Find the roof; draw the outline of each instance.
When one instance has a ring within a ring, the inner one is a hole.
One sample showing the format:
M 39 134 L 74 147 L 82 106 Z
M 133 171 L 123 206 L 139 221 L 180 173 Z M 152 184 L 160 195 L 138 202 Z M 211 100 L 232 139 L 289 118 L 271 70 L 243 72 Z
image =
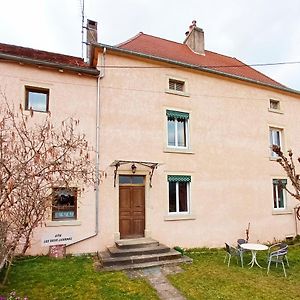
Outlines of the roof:
M 285 86 L 254 69 L 235 58 L 223 55 L 213 52 L 205 50 L 205 55 L 200 55 L 192 51 L 187 45 L 145 34 L 141 32 L 127 41 L 116 46 L 118 48 L 145 54 L 160 58 L 169 60 L 174 62 L 178 62 L 214 70 L 224 73 L 252 80 L 284 89 Z
M 27 62 L 39 65 L 47 64 L 50 67 L 61 67 L 76 71 L 80 71 L 90 73 L 97 73 L 97 69 L 96 71 L 95 68 L 91 68 L 82 58 L 78 57 L 55 53 L 24 47 L 13 45 L 0 43 L 0 58 L 9 60 L 20 61 L 23 59 Z

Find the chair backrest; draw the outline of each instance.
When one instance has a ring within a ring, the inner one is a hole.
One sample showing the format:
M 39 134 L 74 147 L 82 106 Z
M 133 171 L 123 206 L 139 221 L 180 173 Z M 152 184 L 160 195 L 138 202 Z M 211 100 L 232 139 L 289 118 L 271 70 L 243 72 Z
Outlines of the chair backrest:
M 279 249 L 279 250 L 271 252 L 269 257 L 274 261 L 274 260 L 280 262 L 284 261 L 283 260 L 283 259 L 287 253 L 288 252 L 287 249 Z
M 226 243 L 225 242 L 226 252 L 228 252 L 230 254 L 231 253 L 230 248 L 230 246 Z
M 238 239 L 237 242 L 238 246 L 239 245 L 243 244 L 248 242 L 244 239 Z

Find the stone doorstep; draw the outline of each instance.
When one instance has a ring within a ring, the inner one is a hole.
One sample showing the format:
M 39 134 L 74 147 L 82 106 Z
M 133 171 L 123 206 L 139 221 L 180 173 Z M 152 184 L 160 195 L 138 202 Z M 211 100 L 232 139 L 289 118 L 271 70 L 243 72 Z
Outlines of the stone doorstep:
M 184 256 L 181 257 L 176 259 L 169 260 L 157 261 L 156 261 L 141 263 L 130 264 L 124 265 L 102 266 L 101 268 L 97 268 L 98 271 L 113 271 L 132 270 L 149 268 L 157 266 L 174 265 L 176 265 L 182 263 L 192 263 L 192 259 L 188 257 Z
M 121 249 L 117 247 L 109 247 L 107 248 L 111 256 L 114 257 L 128 256 L 139 255 L 153 254 L 160 253 L 165 253 L 170 251 L 170 248 L 162 244 L 157 245 L 159 246 L 153 246 L 136 248 L 122 249 L 124 248 Z
M 149 238 L 139 238 L 135 239 L 124 239 L 116 241 L 115 242 L 117 248 L 124 249 L 139 248 L 150 247 L 159 246 L 159 242 L 153 239 Z
M 103 252 L 100 253 L 100 258 L 102 261 L 103 266 L 110 266 L 120 264 L 124 265 L 125 264 L 132 264 L 148 262 L 171 260 L 176 259 L 181 257 L 181 253 L 175 250 L 171 249 L 169 249 L 171 250 L 165 253 L 161 253 L 141 255 L 137 255 L 121 257 L 111 257 L 107 251 Z

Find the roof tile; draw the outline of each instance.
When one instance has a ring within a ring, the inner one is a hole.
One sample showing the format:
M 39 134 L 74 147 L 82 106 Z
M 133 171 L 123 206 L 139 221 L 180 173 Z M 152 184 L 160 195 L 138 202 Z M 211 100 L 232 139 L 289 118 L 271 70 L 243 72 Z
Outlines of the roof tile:
M 116 46 L 119 48 L 137 52 L 154 56 L 174 61 L 202 67 L 205 67 L 225 73 L 245 78 L 279 87 L 284 87 L 283 85 L 245 64 L 235 58 L 234 58 L 205 50 L 205 55 L 200 55 L 192 51 L 187 45 L 145 34 L 141 32 L 134 37 Z

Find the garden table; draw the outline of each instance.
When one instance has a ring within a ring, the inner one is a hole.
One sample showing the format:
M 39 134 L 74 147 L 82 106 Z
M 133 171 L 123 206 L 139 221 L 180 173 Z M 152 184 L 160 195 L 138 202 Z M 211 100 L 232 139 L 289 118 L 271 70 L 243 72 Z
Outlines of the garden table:
M 256 257 L 257 251 L 263 251 L 268 250 L 268 246 L 262 244 L 250 243 L 243 243 L 245 244 L 241 244 L 240 247 L 246 250 L 250 250 L 252 254 L 252 258 L 249 264 L 250 266 L 251 269 L 255 263 L 258 267 L 262 268 L 257 261 Z

